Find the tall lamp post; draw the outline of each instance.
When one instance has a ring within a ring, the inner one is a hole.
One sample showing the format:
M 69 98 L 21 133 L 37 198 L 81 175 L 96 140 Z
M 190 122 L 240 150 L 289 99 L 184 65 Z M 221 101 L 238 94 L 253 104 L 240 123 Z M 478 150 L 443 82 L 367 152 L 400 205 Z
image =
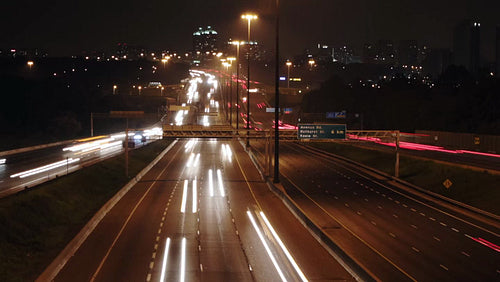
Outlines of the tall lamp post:
M 276 13 L 275 17 L 276 21 L 276 27 L 275 36 L 276 34 L 275 43 L 275 139 L 274 170 L 274 174 L 273 183 L 280 183 L 279 176 L 279 0 L 276 0 Z
M 287 61 L 286 64 L 288 68 L 287 83 L 287 88 L 290 88 L 290 66 L 293 64 L 289 61 Z
M 232 126 L 232 106 L 232 77 L 233 79 L 232 67 L 231 67 L 234 60 L 236 60 L 236 58 L 232 57 L 230 57 L 226 59 L 230 61 L 230 70 L 231 68 L 230 77 L 230 83 L 229 100 L 229 117 L 231 128 Z
M 250 96 L 249 98 L 250 90 L 250 53 L 251 47 L 250 42 L 251 20 L 253 20 L 257 19 L 257 15 L 251 14 L 243 14 L 245 15 L 241 15 L 242 19 L 246 19 L 248 23 L 248 36 L 247 41 L 249 45 L 247 50 L 247 138 L 246 147 L 249 148 L 250 146 L 249 140 L 250 118 Z
M 236 93 L 236 125 L 237 133 L 238 135 L 239 125 L 239 68 L 240 70 L 239 61 L 239 47 L 245 43 L 241 41 L 233 41 L 230 43 L 237 46 L 236 66 L 237 70 L 237 74 Z

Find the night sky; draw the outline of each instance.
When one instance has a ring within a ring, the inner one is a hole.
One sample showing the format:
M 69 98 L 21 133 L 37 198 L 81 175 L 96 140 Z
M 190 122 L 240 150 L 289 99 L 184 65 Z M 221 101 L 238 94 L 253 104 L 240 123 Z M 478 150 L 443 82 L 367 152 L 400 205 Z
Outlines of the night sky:
M 191 48 L 192 32 L 199 26 L 211 25 L 224 37 L 246 39 L 246 22 L 239 18 L 244 11 L 255 11 L 261 18 L 252 24 L 252 39 L 260 41 L 271 50 L 273 45 L 274 31 L 272 13 L 275 0 L 148 0 L 142 1 L 118 0 L 90 0 L 82 1 L 52 0 L 41 1 L 27 0 L 11 0 L 2 4 L 3 15 L 0 19 L 0 48 L 43 48 L 53 55 L 64 55 L 79 54 L 84 50 L 107 50 L 119 42 L 148 47 L 183 51 Z M 320 43 L 339 45 L 347 43 L 359 51 L 363 43 L 384 39 L 398 40 L 405 39 L 414 39 L 433 47 L 451 47 L 453 26 L 462 19 L 472 19 L 481 22 L 483 56 L 489 59 L 493 58 L 494 27 L 500 24 L 500 1 L 496 0 L 311 0 L 281 0 L 281 43 L 283 55 L 289 56 Z

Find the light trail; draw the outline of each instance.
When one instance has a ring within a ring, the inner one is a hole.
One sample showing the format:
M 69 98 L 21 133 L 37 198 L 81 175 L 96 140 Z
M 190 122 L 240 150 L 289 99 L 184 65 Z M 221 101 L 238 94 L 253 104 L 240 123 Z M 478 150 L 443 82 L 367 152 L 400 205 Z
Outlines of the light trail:
M 297 273 L 298 273 L 302 281 L 307 282 L 305 281 L 309 281 L 307 279 L 291 255 L 284 244 L 281 240 L 276 232 L 270 223 L 265 215 L 261 210 L 260 214 L 264 221 L 267 227 L 268 227 L 276 241 L 277 241 L 283 251 L 292 265 Z
M 192 163 L 194 159 L 194 155 L 195 157 L 194 153 L 191 153 L 186 164 L 186 167 L 191 167 Z
M 253 226 L 257 233 L 259 238 L 263 244 L 267 253 L 271 260 L 279 275 L 282 280 L 283 281 L 287 281 L 285 277 L 269 247 L 255 221 L 255 220 L 250 211 L 247 211 L 247 214 Z
M 184 183 L 183 193 L 181 205 L 181 210 L 180 208 L 181 213 L 185 213 L 187 197 L 188 189 L 188 180 L 185 180 Z
M 24 178 L 33 175 L 50 170 L 66 165 L 68 165 L 79 161 L 80 159 L 81 158 L 72 159 L 74 158 L 69 158 L 66 160 L 64 160 L 53 163 L 43 166 L 25 171 L 11 175 L 10 178 L 14 178 L 19 176 L 20 178 Z
M 166 272 L 168 255 L 170 246 L 170 241 L 171 241 L 169 237 L 167 237 L 166 242 L 164 253 L 164 255 L 162 263 L 162 269 L 161 273 L 160 282 L 166 281 L 165 280 Z
M 218 168 L 217 173 L 219 190 L 222 197 L 225 197 L 224 187 L 223 186 L 223 182 L 221 172 L 220 168 L 219 170 Z
M 185 270 L 186 252 L 186 239 L 187 238 L 183 237 L 182 242 L 181 260 L 180 269 L 180 278 L 179 280 L 180 282 L 184 282 L 185 280 Z
M 214 195 L 213 178 L 213 176 L 212 169 L 209 169 L 209 188 L 210 196 L 213 197 Z
M 193 180 L 193 187 L 192 204 L 192 212 L 195 213 L 197 212 L 197 179 Z
M 193 164 L 194 167 L 198 167 L 199 164 L 200 154 L 199 152 L 196 156 L 196 157 Z

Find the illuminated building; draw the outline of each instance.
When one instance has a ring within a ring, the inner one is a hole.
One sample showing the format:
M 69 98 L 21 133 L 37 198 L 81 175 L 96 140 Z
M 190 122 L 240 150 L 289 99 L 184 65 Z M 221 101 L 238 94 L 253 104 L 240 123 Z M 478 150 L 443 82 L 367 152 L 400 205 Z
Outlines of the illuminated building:
M 193 33 L 193 49 L 194 53 L 199 52 L 203 54 L 207 52 L 212 53 L 218 51 L 217 44 L 218 34 L 210 25 L 205 28 L 199 27 L 198 30 Z

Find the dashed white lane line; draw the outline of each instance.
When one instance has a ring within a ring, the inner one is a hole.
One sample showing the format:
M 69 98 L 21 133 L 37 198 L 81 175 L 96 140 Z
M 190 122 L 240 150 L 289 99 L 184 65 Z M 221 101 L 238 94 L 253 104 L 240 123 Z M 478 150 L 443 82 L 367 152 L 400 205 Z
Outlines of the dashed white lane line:
M 411 227 L 415 229 L 419 229 L 418 228 L 417 226 L 412 224 Z
M 147 276 L 146 282 L 147 280 L 147 282 L 151 281 L 151 274 L 150 272 Z
M 440 263 L 440 267 L 447 271 L 449 270 L 447 267 L 441 264 Z
M 409 209 L 413 212 L 416 212 L 416 209 L 412 208 Z
M 447 225 L 445 223 L 441 222 L 440 223 L 441 225 L 446 227 Z
M 349 207 L 349 204 L 347 203 L 343 204 L 347 207 Z
M 395 202 L 396 204 L 400 204 L 400 203 L 397 199 Z
M 376 206 L 380 209 L 382 209 L 382 207 L 380 205 Z
M 395 214 L 393 214 L 394 219 L 395 218 L 397 218 L 399 217 Z
M 414 251 L 419 253 L 421 251 L 415 247 L 412 246 L 412 250 L 414 250 Z
M 430 220 L 435 221 L 436 221 L 436 219 L 432 217 L 429 217 Z
M 357 214 L 361 216 L 363 214 L 359 211 L 357 211 Z
M 366 198 L 364 198 L 364 201 L 368 202 L 368 199 Z
M 340 199 L 336 196 L 333 197 L 337 200 Z
M 433 236 L 433 240 L 434 239 L 439 242 L 441 241 L 440 238 L 439 238 L 435 236 Z
M 403 207 L 407 208 L 408 206 L 406 204 L 402 204 Z
M 153 269 L 154 265 L 154 261 L 151 261 L 149 267 L 151 269 Z
M 425 217 L 426 215 L 423 213 L 421 212 L 419 213 L 420 215 Z
M 377 225 L 376 222 L 372 221 L 371 220 L 371 224 L 372 224 L 376 226 Z
M 451 228 L 452 230 L 458 233 L 459 233 L 459 230 L 455 228 Z
M 389 233 L 390 236 L 394 238 L 396 238 L 396 235 L 392 233 Z
M 463 251 L 460 253 L 463 254 L 465 256 L 469 257 L 471 256 L 467 253 Z

